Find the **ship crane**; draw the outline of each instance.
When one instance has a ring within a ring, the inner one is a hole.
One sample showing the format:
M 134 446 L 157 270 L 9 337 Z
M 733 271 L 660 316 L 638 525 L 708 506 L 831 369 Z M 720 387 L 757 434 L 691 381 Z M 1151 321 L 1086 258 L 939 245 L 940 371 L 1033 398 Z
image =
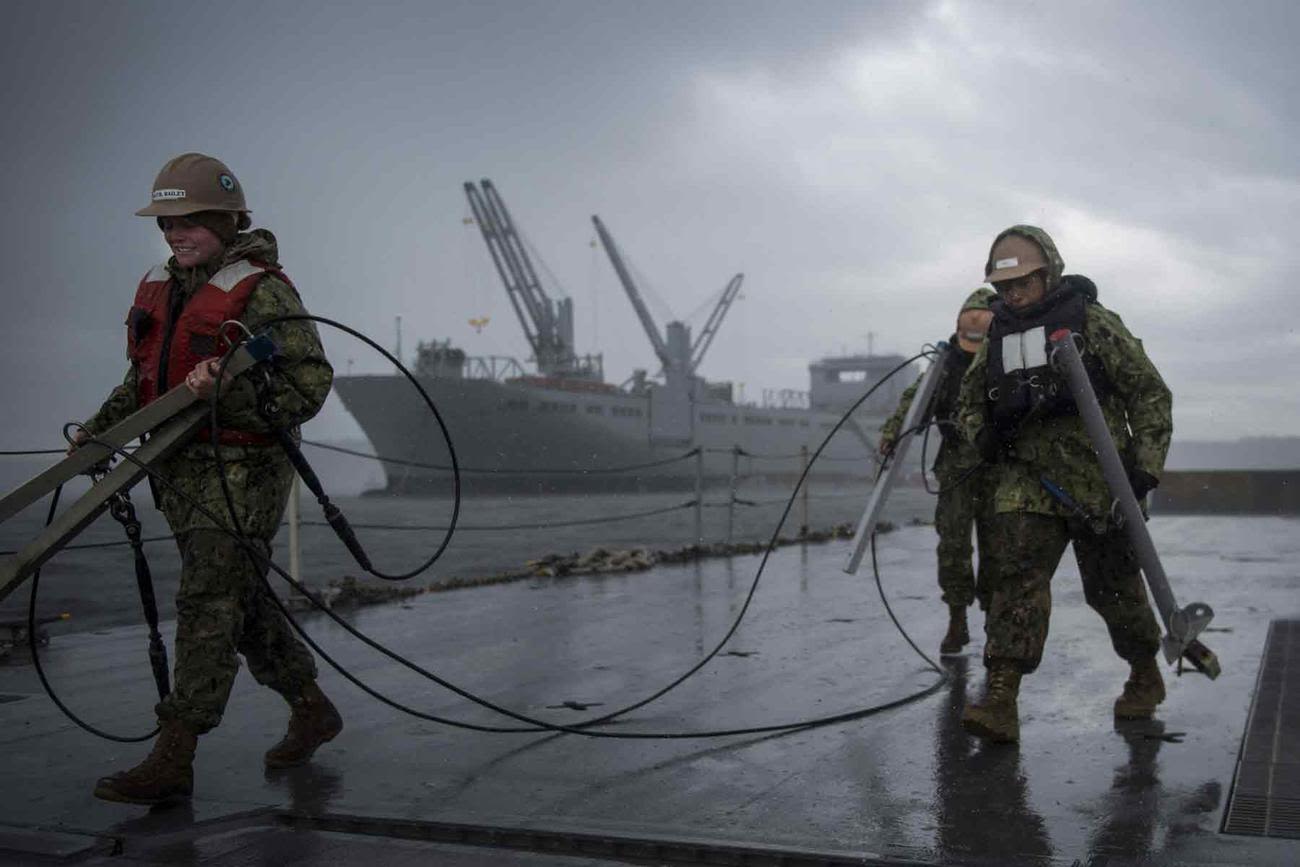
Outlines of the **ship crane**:
M 698 368 L 726 314 L 739 293 L 743 279 L 743 273 L 738 273 L 732 278 L 723 291 L 722 296 L 693 345 L 690 365 L 693 373 Z
M 592 220 L 598 235 L 662 366 L 661 371 L 670 387 L 677 385 L 688 386 L 695 377 L 696 371 L 728 310 L 738 294 L 743 280 L 743 274 L 736 274 L 728 284 L 700 334 L 692 344 L 688 325 L 679 321 L 667 322 L 662 337 L 613 238 L 599 217 L 593 215 Z
M 573 301 L 569 298 L 551 299 L 544 290 L 506 206 L 490 180 L 483 179 L 478 186 L 466 181 L 464 187 L 475 221 L 479 226 L 492 259 L 532 350 L 539 372 L 544 376 L 592 379 L 602 379 L 599 357 L 577 357 L 575 353 Z

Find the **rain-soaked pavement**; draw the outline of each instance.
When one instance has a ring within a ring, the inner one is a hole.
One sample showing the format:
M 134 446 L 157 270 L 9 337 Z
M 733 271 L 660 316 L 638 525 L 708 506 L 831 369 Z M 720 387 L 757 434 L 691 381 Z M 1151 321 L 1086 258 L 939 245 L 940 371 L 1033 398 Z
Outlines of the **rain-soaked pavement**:
M 959 709 L 981 683 L 980 640 L 945 666 L 951 680 L 926 698 L 867 718 L 786 734 L 699 740 L 616 740 L 567 735 L 482 733 L 412 719 L 374 701 L 328 669 L 322 683 L 343 710 L 347 728 L 308 768 L 263 772 L 260 753 L 280 735 L 287 712 L 279 699 L 240 675 L 223 725 L 200 742 L 193 806 L 156 811 L 100 802 L 89 795 L 95 778 L 137 760 L 145 747 L 101 741 L 73 728 L 41 694 L 29 665 L 0 666 L 0 730 L 5 775 L 0 804 L 0 863 L 107 862 L 111 863 L 559 865 L 624 863 L 638 850 L 648 863 L 1293 864 L 1300 861 L 1300 841 L 1222 834 L 1222 825 L 1269 621 L 1300 612 L 1300 522 L 1272 518 L 1156 517 L 1150 524 L 1181 602 L 1209 602 L 1218 615 L 1205 639 L 1223 661 L 1223 677 L 1168 676 L 1169 696 L 1155 721 L 1116 727 L 1110 709 L 1127 671 L 1110 649 L 1101 620 L 1085 606 L 1072 561 L 1056 577 L 1055 609 L 1046 660 L 1021 690 L 1022 744 L 986 747 L 961 732 Z M 743 556 L 620 576 L 536 581 L 430 595 L 349 614 L 351 623 L 443 677 L 501 705 L 560 723 L 576 722 L 646 695 L 685 669 L 721 636 L 742 602 L 758 560 Z M 848 542 L 779 550 L 772 558 L 747 618 L 720 657 L 668 695 L 607 731 L 680 732 L 789 722 L 888 702 L 931 686 L 938 677 L 892 627 L 868 574 L 842 574 Z M 61 695 L 95 724 L 123 734 L 143 733 L 152 722 L 143 630 L 131 627 L 58 637 L 43 657 Z M 878 540 L 883 583 L 901 621 L 927 653 L 933 653 L 945 625 L 933 578 L 933 528 L 908 526 Z M 477 724 L 503 725 L 501 718 L 417 677 L 351 640 L 337 626 L 315 617 L 307 626 L 337 658 L 376 689 L 427 712 Z M 808 860 L 778 860 L 795 851 Z

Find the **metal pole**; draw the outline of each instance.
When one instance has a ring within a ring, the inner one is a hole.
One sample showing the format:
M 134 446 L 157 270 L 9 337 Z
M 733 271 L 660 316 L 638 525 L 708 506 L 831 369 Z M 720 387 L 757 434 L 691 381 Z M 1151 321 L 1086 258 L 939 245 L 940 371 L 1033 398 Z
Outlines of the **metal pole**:
M 801 519 L 800 536 L 807 536 L 810 527 L 809 518 L 809 487 L 812 480 L 807 476 L 809 464 L 809 452 L 806 444 L 800 446 L 801 464 L 801 474 L 803 482 L 801 505 L 802 511 Z
M 727 543 L 731 543 L 733 539 L 736 498 L 738 478 L 739 462 L 741 450 L 738 445 L 733 445 L 728 508 L 728 518 L 726 539 Z
M 694 544 L 703 544 L 703 518 L 704 470 L 704 450 L 701 446 L 697 451 L 695 458 L 695 495 L 694 518 Z
M 1163 647 L 1167 661 L 1173 663 L 1194 645 L 1201 662 L 1191 661 L 1213 678 L 1218 674 L 1218 659 L 1195 639 L 1211 620 L 1214 612 L 1207 604 L 1196 601 L 1180 609 L 1146 525 L 1146 519 L 1131 488 L 1127 473 L 1113 439 L 1072 334 L 1065 328 L 1049 336 L 1053 349 L 1050 363 L 1065 375 L 1081 419 L 1089 435 L 1106 482 L 1123 518 L 1123 527 L 1136 556 L 1156 607 L 1166 629 Z
M 300 478 L 295 474 L 293 478 L 288 503 L 288 511 L 290 562 L 289 571 L 295 582 L 301 582 L 301 548 L 300 529 L 301 523 L 300 500 Z
M 952 351 L 947 342 L 940 342 L 935 356 L 923 376 L 902 423 L 901 432 L 895 444 L 886 467 L 873 486 L 867 505 L 857 526 L 855 534 L 855 547 L 844 569 L 847 574 L 856 574 L 871 539 L 888 495 L 904 466 L 908 449 L 919 426 L 929 419 L 939 380 L 943 370 L 946 353 Z

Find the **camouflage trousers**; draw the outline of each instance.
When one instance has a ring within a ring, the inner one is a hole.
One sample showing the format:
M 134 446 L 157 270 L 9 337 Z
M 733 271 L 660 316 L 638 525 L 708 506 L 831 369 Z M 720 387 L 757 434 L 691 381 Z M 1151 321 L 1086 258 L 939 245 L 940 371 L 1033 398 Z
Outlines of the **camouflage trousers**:
M 987 621 L 984 663 L 1008 662 L 1027 674 L 1038 667 L 1048 632 L 1051 603 L 1050 583 L 1067 545 L 1073 543 L 1087 603 L 1104 618 L 1115 653 L 1128 662 L 1154 656 L 1159 648 L 1160 632 L 1146 596 L 1136 559 L 1123 532 L 1113 529 L 1103 535 L 1092 534 L 1080 521 L 1042 514 L 1016 512 L 998 514 L 993 521 L 993 542 L 998 552 Z
M 316 678 L 315 659 L 297 637 L 272 599 L 263 579 L 265 568 L 255 565 L 239 543 L 222 532 L 198 528 L 177 536 L 182 558 L 182 573 L 176 601 L 177 623 L 173 692 L 156 706 L 159 719 L 179 719 L 197 733 L 207 732 L 220 722 L 239 666 L 238 655 L 242 653 L 255 680 L 291 699 L 301 694 L 302 689 Z M 253 541 L 269 556 L 270 545 L 262 539 Z
M 953 484 L 941 483 L 934 518 L 939 540 L 937 548 L 938 580 L 944 603 L 950 606 L 969 606 L 978 599 L 981 610 L 988 609 L 993 570 L 992 521 L 994 517 L 992 499 L 984 483 L 984 473 L 977 471 L 967 477 L 955 479 Z M 972 530 L 974 528 L 978 546 L 978 574 L 972 567 Z

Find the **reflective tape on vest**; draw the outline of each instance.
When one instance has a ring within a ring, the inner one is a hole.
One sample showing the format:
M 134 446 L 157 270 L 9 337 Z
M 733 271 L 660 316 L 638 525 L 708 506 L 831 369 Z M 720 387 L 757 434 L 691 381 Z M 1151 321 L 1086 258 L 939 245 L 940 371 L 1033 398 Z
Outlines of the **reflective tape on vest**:
M 1001 340 L 1003 372 L 1008 373 L 1023 369 L 1030 369 L 1046 366 L 1048 362 L 1046 352 L 1046 332 L 1044 326 L 1039 326 L 1026 331 L 1004 335 Z

